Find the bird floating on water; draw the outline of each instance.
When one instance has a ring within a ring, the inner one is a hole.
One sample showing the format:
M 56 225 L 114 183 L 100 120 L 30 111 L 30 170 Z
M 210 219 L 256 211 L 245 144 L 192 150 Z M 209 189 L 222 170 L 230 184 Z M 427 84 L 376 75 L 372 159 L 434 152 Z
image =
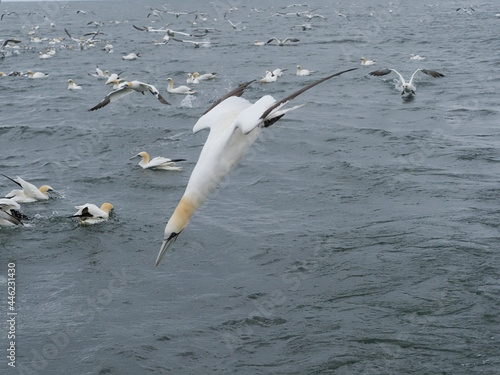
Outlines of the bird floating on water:
M 266 69 L 266 73 L 265 76 L 261 79 L 260 80 L 261 83 L 266 83 L 273 82 L 277 81 L 278 77 L 277 75 L 273 74 L 274 73 Z
M 82 88 L 82 87 L 76 84 L 72 79 L 68 79 L 68 90 L 81 90 Z
M 173 83 L 173 79 L 170 77 L 167 78 L 168 83 L 167 90 L 170 93 L 181 94 L 185 95 L 194 94 L 197 92 L 187 86 L 183 85 L 174 88 Z
M 27 70 L 28 78 L 34 79 L 43 78 L 50 76 L 48 75 L 50 74 L 46 74 L 41 72 L 34 72 L 30 70 L 28 72 Z
M 95 73 L 87 73 L 90 75 L 99 79 L 104 79 L 109 77 L 109 71 L 107 70 L 102 70 L 97 66 L 96 65 Z
M 11 198 L 15 201 L 19 203 L 30 203 L 49 199 L 49 192 L 56 192 L 53 188 L 48 185 L 44 185 L 39 188 L 32 184 L 24 180 L 20 177 L 16 175 L 16 178 L 11 178 L 5 175 L 2 175 L 21 187 L 21 190 L 13 190 L 6 195 L 5 198 Z
M 179 167 L 174 164 L 177 162 L 184 161 L 187 159 L 170 159 L 163 157 L 158 156 L 151 159 L 148 153 L 144 151 L 142 151 L 135 156 L 130 159 L 133 159 L 139 157 L 141 158 L 141 161 L 137 164 L 144 169 L 158 169 L 172 171 L 182 171 L 182 167 Z
M 374 65 L 376 64 L 376 60 L 368 60 L 364 57 L 361 58 L 362 62 L 361 60 L 361 65 L 367 66 Z
M 163 104 L 169 104 L 154 86 L 149 84 L 135 80 L 133 81 L 127 81 L 120 83 L 118 89 L 115 90 L 109 93 L 103 100 L 93 107 L 88 110 L 91 111 L 95 111 L 124 96 L 129 94 L 133 91 L 139 92 L 143 94 L 148 91 L 152 94 Z
M 124 56 L 122 56 L 122 60 L 135 60 L 140 57 L 139 53 L 135 54 L 137 53 L 130 53 Z
M 195 72 L 194 74 L 193 72 L 193 77 L 199 81 L 205 81 L 214 79 L 217 77 L 217 73 L 207 73 L 201 74 L 197 72 Z
M 403 90 L 401 94 L 402 96 L 406 93 L 410 94 L 415 95 L 416 91 L 416 88 L 413 83 L 415 77 L 418 72 L 421 72 L 435 78 L 444 77 L 444 75 L 438 72 L 433 70 L 423 69 L 417 69 L 412 75 L 409 81 L 410 82 L 406 82 L 402 75 L 394 69 L 383 69 L 379 70 L 373 71 L 368 74 L 375 76 L 383 76 L 393 72 L 397 74 L 401 83 Z
M 239 162 L 257 139 L 262 129 L 271 126 L 288 112 L 300 108 L 303 104 L 286 109 L 282 109 L 288 102 L 309 89 L 327 80 L 358 68 L 353 68 L 326 77 L 316 81 L 304 87 L 281 100 L 277 102 L 271 95 L 266 95 L 253 104 L 241 96 L 246 87 L 254 81 L 250 81 L 242 84 L 214 103 L 202 116 L 192 128 L 195 133 L 203 129 L 209 129 L 210 132 L 191 175 L 185 191 L 181 199 L 169 220 L 165 228 L 163 241 L 155 263 L 157 267 L 167 250 L 175 241 L 187 225 L 192 215 L 203 203 L 208 196 L 219 184 L 223 179 Z
M 299 76 L 307 76 L 315 72 L 316 71 L 311 71 L 306 69 L 302 69 L 300 65 L 297 65 L 296 75 Z
M 410 59 L 412 60 L 421 61 L 426 59 L 426 58 L 419 55 L 410 54 Z
M 114 208 L 112 204 L 108 203 L 103 203 L 99 208 L 94 204 L 86 203 L 86 204 L 74 207 L 78 210 L 74 215 L 70 217 L 79 217 L 79 223 L 83 225 L 89 225 L 98 223 L 109 220 L 110 211 Z

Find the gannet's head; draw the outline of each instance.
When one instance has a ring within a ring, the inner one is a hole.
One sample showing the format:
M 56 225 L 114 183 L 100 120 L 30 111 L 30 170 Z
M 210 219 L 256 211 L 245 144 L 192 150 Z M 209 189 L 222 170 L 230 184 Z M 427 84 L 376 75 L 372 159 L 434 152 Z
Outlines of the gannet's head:
M 112 204 L 108 203 L 103 203 L 100 208 L 103 211 L 109 214 L 112 209 L 114 208 Z
M 39 191 L 47 197 L 48 197 L 48 192 L 50 192 L 54 191 L 54 189 L 48 185 L 44 185 L 39 188 Z
M 196 72 L 194 73 L 193 74 L 193 78 L 196 78 L 200 75 L 198 74 L 200 73 Z
M 74 83 L 72 79 L 68 79 L 68 83 L 72 84 L 73 83 Z
M 33 71 L 30 70 L 26 73 L 30 76 L 33 76 L 34 72 L 33 74 Z
M 107 70 L 106 69 L 103 73 L 104 76 L 107 77 L 109 76 L 109 71 Z
M 364 62 L 367 60 L 365 59 L 367 58 L 363 57 L 360 59 Z
M 146 163 L 148 163 L 150 159 L 150 157 L 148 153 L 143 151 L 139 153 L 135 156 L 138 157 L 139 157 Z
M 194 201 L 194 200 L 184 195 L 169 220 L 165 228 L 163 241 L 154 266 L 158 266 L 169 247 L 174 243 L 177 238 L 187 225 L 191 217 L 196 210 L 197 206 Z
M 0 71 L 0 76 L 5 76 L 5 73 L 1 72 Z

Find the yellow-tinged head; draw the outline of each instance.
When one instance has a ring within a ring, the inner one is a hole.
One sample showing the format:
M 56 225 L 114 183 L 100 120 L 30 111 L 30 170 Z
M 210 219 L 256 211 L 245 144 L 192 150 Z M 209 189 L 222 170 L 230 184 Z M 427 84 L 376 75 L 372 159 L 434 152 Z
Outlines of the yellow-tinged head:
M 109 214 L 112 209 L 114 208 L 112 204 L 108 203 L 103 203 L 100 208 L 103 211 Z
M 180 233 L 184 230 L 192 216 L 198 207 L 198 206 L 192 198 L 184 195 L 177 206 L 174 212 L 170 218 L 165 228 L 164 239 L 154 266 L 158 266 L 169 247 L 174 243 Z
M 39 190 L 40 192 L 46 195 L 48 192 L 53 191 L 54 191 L 54 189 L 48 185 L 44 185 L 39 188 Z
M 27 71 L 27 75 L 28 74 L 31 76 L 33 76 L 34 72 L 31 70 Z
M 196 78 L 200 75 L 198 74 L 200 73 L 196 72 L 192 74 L 193 78 Z
M 143 151 L 137 154 L 139 155 L 136 156 L 140 156 L 145 163 L 149 163 L 150 159 L 150 157 L 148 153 Z

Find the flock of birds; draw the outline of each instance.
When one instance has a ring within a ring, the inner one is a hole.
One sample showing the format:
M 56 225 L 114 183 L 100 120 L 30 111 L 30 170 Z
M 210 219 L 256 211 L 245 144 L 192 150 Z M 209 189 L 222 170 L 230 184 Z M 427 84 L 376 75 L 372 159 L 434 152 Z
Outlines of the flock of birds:
M 304 92 L 325 81 L 357 69 L 356 67 L 318 79 L 279 101 L 268 94 L 253 103 L 241 97 L 247 87 L 255 81 L 264 83 L 277 81 L 287 69 L 268 70 L 262 78 L 243 83 L 212 104 L 194 125 L 193 132 L 208 129 L 209 133 L 182 197 L 166 225 L 162 244 L 156 260 L 157 267 L 167 250 L 184 230 L 193 214 L 222 180 L 242 159 L 263 129 L 272 125 L 290 111 L 300 108 L 304 104 L 285 108 L 287 103 Z M 58 193 L 48 185 L 37 187 L 18 176 L 14 178 L 3 175 L 21 188 L 13 190 L 0 199 L 0 226 L 17 226 L 30 219 L 20 212 L 20 205 L 49 199 L 49 193 Z M 154 85 L 136 80 L 120 79 L 120 74 L 102 70 L 97 66 L 95 72 L 89 74 L 99 79 L 106 79 L 105 85 L 112 85 L 113 90 L 88 111 L 96 111 L 133 92 L 144 94 L 150 92 L 163 105 L 170 104 Z M 198 48 L 208 42 L 195 40 L 213 30 L 206 28 L 199 34 L 176 31 L 166 27 L 140 26 L 132 25 L 138 32 L 163 33 L 162 43 L 155 39 L 155 44 L 168 43 L 171 39 L 177 42 L 190 43 Z M 70 216 L 78 219 L 81 224 L 93 224 L 108 220 L 114 206 L 106 202 L 99 207 L 93 204 L 76 205 L 77 212 Z M 387 68 L 371 71 L 372 76 L 383 76 L 393 73 L 397 74 L 401 95 L 416 95 L 415 78 L 419 72 L 435 78 L 445 76 L 434 70 L 418 68 L 408 81 L 396 70 Z M 185 85 L 175 87 L 172 77 L 167 78 L 167 91 L 172 94 L 193 95 L 197 92 L 189 86 L 204 80 L 216 79 L 217 73 L 195 73 L 188 74 Z M 139 166 L 146 169 L 160 169 L 170 171 L 182 171 L 176 164 L 184 159 L 151 158 L 144 150 L 134 157 L 140 158 Z M 68 30 L 64 29 L 67 36 L 82 50 L 90 48 L 103 41 L 98 40 L 101 31 L 95 31 L 78 38 L 73 37 Z M 177 18 L 191 13 L 185 12 L 173 12 L 164 7 L 160 9 L 151 8 L 146 18 L 160 20 L 169 13 Z M 323 16 L 309 10 L 301 12 L 284 12 L 273 15 L 286 17 L 290 14 L 304 18 L 308 27 L 313 19 L 326 20 Z M 24 76 L 34 79 L 48 78 L 48 74 L 31 70 L 26 72 L 13 72 L 6 74 L 0 72 L 0 76 Z M 21 43 L 19 39 L 11 38 L 4 41 L 0 52 L 5 58 L 7 50 L 16 51 Z M 255 45 L 299 43 L 297 38 L 273 38 L 265 42 L 255 41 Z M 307 76 L 317 72 L 303 68 L 297 64 L 296 76 Z M 56 50 L 52 47 L 38 54 L 41 59 L 50 59 Z M 361 66 L 374 66 L 378 62 L 361 57 Z M 133 60 L 141 57 L 138 52 L 122 56 L 122 60 Z M 83 90 L 70 78 L 67 89 L 72 90 Z M 113 52 L 113 45 L 107 40 L 103 48 L 108 54 Z M 410 54 L 410 60 L 423 61 L 425 57 Z M 66 48 L 73 48 L 63 44 L 64 38 L 52 40 L 54 44 L 60 43 Z M 195 20 L 209 17 L 202 13 L 196 13 Z M 224 17 L 238 9 L 233 7 L 226 11 Z M 241 25 L 228 20 L 234 30 Z M 306 6 L 306 4 L 293 4 L 288 7 Z M 348 18 L 344 14 L 337 12 L 338 16 Z M 179 39 L 179 37 L 188 37 L 193 39 Z M 79 9 L 78 14 L 87 14 Z M 36 38 L 34 31 L 30 38 Z

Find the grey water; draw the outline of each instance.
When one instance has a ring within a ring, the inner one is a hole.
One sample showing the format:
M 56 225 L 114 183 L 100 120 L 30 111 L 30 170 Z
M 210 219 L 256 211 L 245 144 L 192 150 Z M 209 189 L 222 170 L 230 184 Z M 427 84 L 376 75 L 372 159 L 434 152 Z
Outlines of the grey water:
M 13 177 L 18 175 L 38 186 L 48 184 L 62 194 L 44 202 L 20 205 L 23 213 L 31 217 L 23 227 L 0 227 L 1 374 L 500 374 L 500 217 L 499 180 L 500 145 L 498 32 L 500 24 L 498 3 L 488 0 L 471 6 L 460 1 L 318 1 L 286 8 L 292 1 L 166 2 L 1 2 L 0 39 L 19 38 L 19 51 L 6 47 L 0 68 L 4 73 L 33 70 L 50 74 L 46 79 L 0 76 L 0 173 Z M 154 267 L 165 224 L 181 197 L 208 132 L 192 133 L 193 125 L 211 103 L 242 82 L 256 79 L 242 96 L 253 102 L 267 93 L 278 100 L 321 77 L 353 67 L 359 68 L 319 85 L 296 98 L 290 105 L 308 103 L 266 129 L 240 164 L 209 197 L 158 267 Z M 163 105 L 150 94 L 133 93 L 95 112 L 87 111 L 112 90 L 90 74 L 97 67 L 154 85 L 172 105 Z M 83 228 L 71 217 L 77 204 L 111 202 L 115 208 L 109 222 Z M 417 68 L 436 69 L 445 77 L 416 76 L 417 95 L 403 98 L 394 73 L 383 77 L 369 76 L 369 71 L 392 67 L 408 78 Z M 16 264 L 15 368 L 8 365 L 8 263 Z M 170 158 L 185 158 L 182 172 L 142 170 L 131 157 L 141 151 Z M 199 92 L 190 98 L 167 93 L 166 77 L 173 77 L 175 86 L 185 84 L 188 72 L 218 72 L 216 80 L 192 85 Z M 163 28 L 206 35 L 198 39 L 211 43 L 199 48 L 170 39 L 166 45 L 154 45 L 164 34 L 136 30 L 133 26 Z M 80 50 L 64 29 L 76 38 L 98 30 L 95 46 Z M 268 41 L 271 37 L 300 39 L 295 44 L 254 46 L 255 40 Z M 266 70 L 287 69 L 276 83 L 259 83 Z M 52 59 L 38 59 L 53 38 L 62 38 Z M 0 175 L 0 196 L 17 187 Z M 303 78 L 294 74 L 298 64 L 316 72 Z M 68 78 L 83 86 L 81 91 L 66 90 Z M 139 53 L 139 59 L 127 62 L 120 57 L 132 52 Z M 377 60 L 374 66 L 361 66 L 361 57 Z M 421 54 L 426 60 L 410 61 L 409 54 Z M 114 47 L 113 54 L 102 50 L 108 40 Z M 166 9 L 190 14 L 149 13 Z M 322 15 L 309 20 L 299 12 Z M 45 38 L 38 44 L 30 36 Z

